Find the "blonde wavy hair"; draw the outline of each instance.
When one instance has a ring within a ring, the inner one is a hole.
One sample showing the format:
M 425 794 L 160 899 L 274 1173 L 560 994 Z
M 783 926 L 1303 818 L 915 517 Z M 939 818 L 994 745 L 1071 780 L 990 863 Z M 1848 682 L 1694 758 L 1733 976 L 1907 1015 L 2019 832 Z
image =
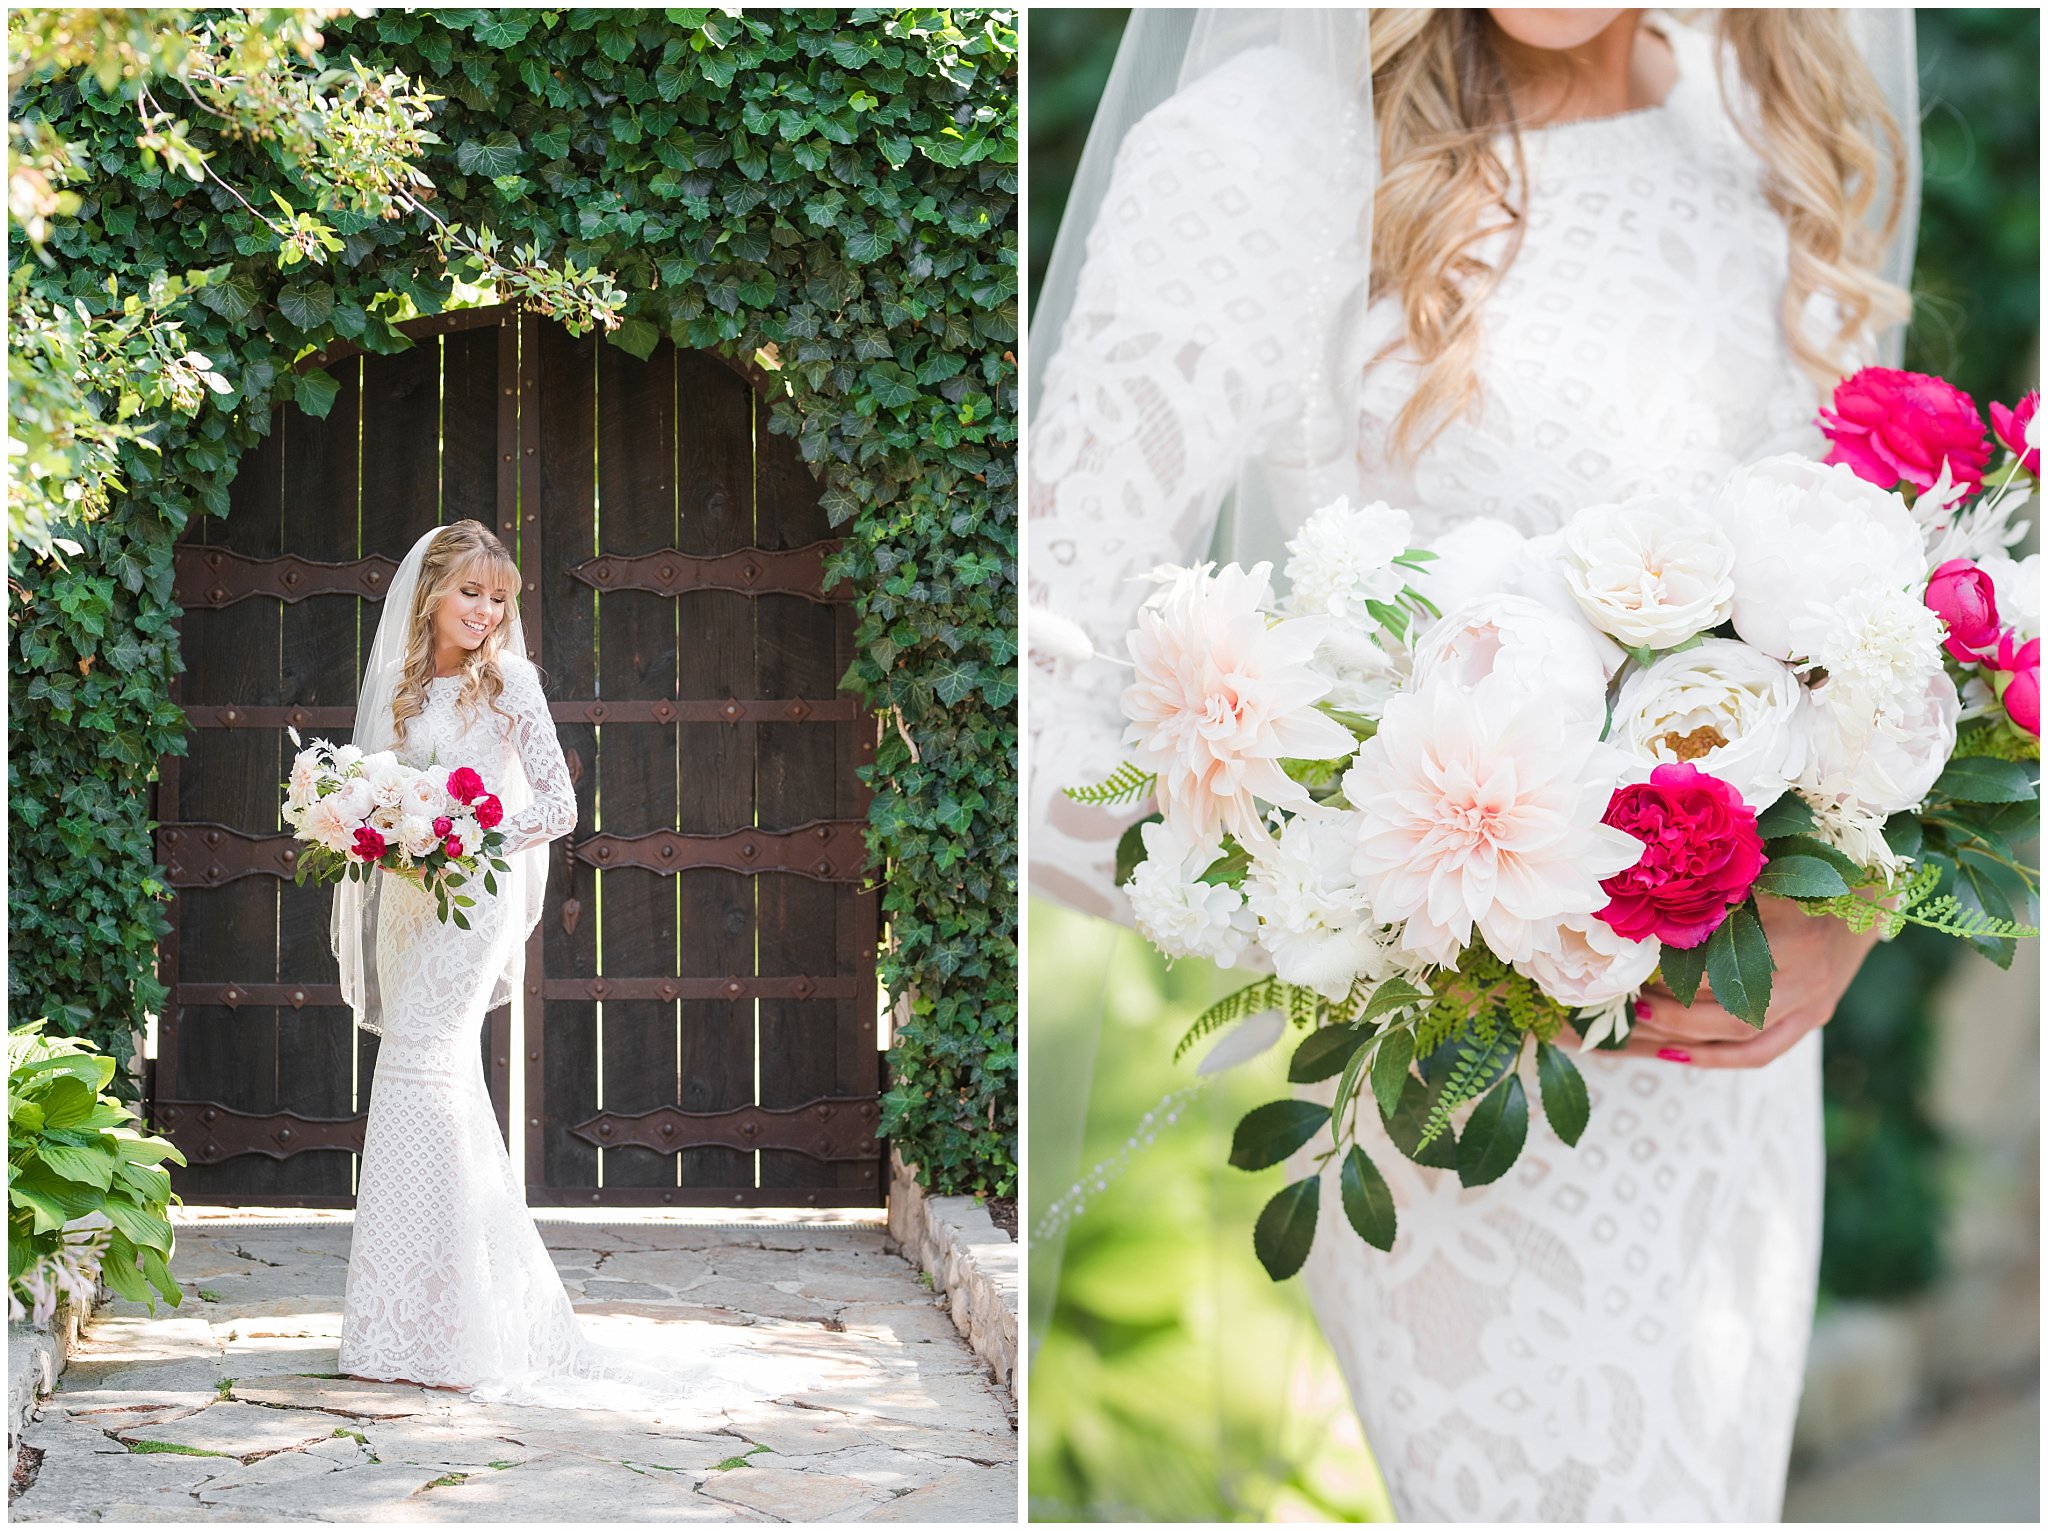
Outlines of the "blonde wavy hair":
M 434 678 L 433 616 L 443 598 L 474 573 L 479 580 L 509 590 L 505 615 L 487 639 L 465 659 L 457 704 L 470 717 L 483 705 L 510 721 L 510 714 L 498 704 L 505 685 L 497 663 L 511 625 L 517 616 L 518 566 L 501 542 L 488 528 L 474 520 L 462 520 L 443 527 L 424 553 L 408 619 L 406 657 L 393 702 L 394 742 L 403 746 L 409 722 L 424 710 L 428 682 Z
M 1373 216 L 1372 294 L 1397 293 L 1407 331 L 1371 360 L 1377 364 L 1408 344 L 1423 367 L 1420 383 L 1395 420 L 1390 446 L 1395 459 L 1409 462 L 1448 425 L 1479 410 L 1480 309 L 1519 250 L 1524 226 L 1514 189 L 1526 184 L 1526 164 L 1495 23 L 1485 9 L 1375 9 L 1371 13 L 1371 72 L 1382 169 Z M 1900 131 L 1838 13 L 1826 10 L 1724 9 L 1718 13 L 1718 41 L 1731 47 L 1756 106 L 1756 121 L 1731 111 L 1745 140 L 1764 162 L 1763 195 L 1788 228 L 1790 264 L 1780 317 L 1791 354 L 1820 390 L 1831 386 L 1851 365 L 1847 345 L 1864 328 L 1882 328 L 1910 316 L 1910 297 L 1875 271 L 1905 204 L 1906 157 Z M 1841 319 L 1838 332 L 1816 344 L 1802 320 L 1805 303 L 1818 291 L 1835 298 Z M 1475 248 L 1500 233 L 1507 237 L 1497 265 L 1488 265 Z M 1886 212 L 1880 225 L 1867 220 L 1883 182 Z M 1494 140 L 1504 132 L 1509 142 L 1505 161 Z M 1724 104 L 1730 100 L 1731 81 L 1719 78 Z

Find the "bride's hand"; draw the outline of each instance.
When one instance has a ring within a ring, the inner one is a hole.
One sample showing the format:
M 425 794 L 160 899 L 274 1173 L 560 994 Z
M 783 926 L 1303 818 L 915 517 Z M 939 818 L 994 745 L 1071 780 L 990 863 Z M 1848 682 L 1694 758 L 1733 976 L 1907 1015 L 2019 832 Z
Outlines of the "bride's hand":
M 1712 1001 L 1709 984 L 1703 980 L 1691 1007 L 1682 1006 L 1661 984 L 1644 991 L 1650 1014 L 1634 1023 L 1624 1052 L 1697 1067 L 1726 1068 L 1760 1067 L 1783 1055 L 1806 1034 L 1827 1022 L 1876 939 L 1876 931 L 1854 935 L 1837 919 L 1806 916 L 1787 900 L 1763 896 L 1757 901 L 1775 964 L 1765 1028 L 1759 1032 Z

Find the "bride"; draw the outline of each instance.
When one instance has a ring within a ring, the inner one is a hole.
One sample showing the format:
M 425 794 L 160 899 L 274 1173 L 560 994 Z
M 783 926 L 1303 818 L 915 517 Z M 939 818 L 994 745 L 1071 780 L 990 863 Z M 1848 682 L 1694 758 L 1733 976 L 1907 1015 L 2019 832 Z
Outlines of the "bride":
M 1343 493 L 1409 510 L 1419 532 L 1498 566 L 1573 510 L 1655 488 L 1705 489 L 1737 464 L 1779 450 L 1825 451 L 1812 419 L 1831 382 L 1877 356 L 1904 317 L 1916 183 L 1910 14 L 1726 10 L 1698 27 L 1642 10 L 1443 10 L 1136 14 L 1113 73 L 1035 322 L 1028 575 L 1032 605 L 1082 622 L 1099 653 L 1121 653 L 1151 567 L 1213 556 L 1274 560 L 1307 512 Z M 1403 1520 L 1776 1520 L 1817 1286 L 1822 1164 L 1819 1030 L 1868 949 L 1839 923 L 1769 918 L 1782 981 L 1761 1035 L 1711 1004 L 1654 997 L 1623 1053 L 1584 1056 L 1594 1121 L 1575 1151 L 1534 1133 L 1514 1174 L 1474 1191 L 1375 1147 L 1399 1208 L 1401 1237 L 1390 1255 L 1343 1236 L 1317 1239 L 1305 1283 Z M 1122 759 L 1115 667 L 1038 657 L 1031 692 L 1031 891 L 1129 922 L 1112 874 L 1120 822 L 1059 798 L 1060 786 L 1103 779 Z
M 430 531 L 412 547 L 393 579 L 364 674 L 354 742 L 364 753 L 389 749 L 408 767 L 473 768 L 505 804 L 501 829 L 511 872 L 489 893 L 480 878 L 466 882 L 468 929 L 440 921 L 422 874 L 385 873 L 337 886 L 332 930 L 345 996 L 364 1028 L 381 1033 L 360 1173 L 340 1346 L 340 1370 L 352 1376 L 466 1390 L 477 1399 L 573 1405 L 612 1403 L 622 1382 L 672 1394 L 683 1390 L 676 1375 L 639 1367 L 586 1341 L 514 1176 L 485 1088 L 478 1038 L 488 1009 L 509 1000 L 544 891 L 547 844 L 574 829 L 577 804 L 536 669 L 526 657 L 517 605 L 519 570 L 501 542 L 478 522 L 466 520 Z

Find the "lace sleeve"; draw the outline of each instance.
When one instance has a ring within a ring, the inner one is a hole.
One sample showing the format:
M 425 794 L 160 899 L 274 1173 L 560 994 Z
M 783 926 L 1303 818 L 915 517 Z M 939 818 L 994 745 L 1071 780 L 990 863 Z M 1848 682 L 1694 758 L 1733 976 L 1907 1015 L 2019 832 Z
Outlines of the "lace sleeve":
M 561 746 L 536 669 L 522 658 L 509 657 L 500 665 L 505 687 L 499 704 L 511 715 L 510 740 L 523 768 L 531 794 L 530 803 L 507 816 L 502 826 L 506 839 L 504 849 L 508 854 L 564 837 L 575 827 L 577 815 L 575 797 Z
M 1319 271 L 1344 245 L 1330 188 L 1332 127 L 1343 107 L 1280 49 L 1243 54 L 1134 125 L 1121 150 L 1078 276 L 1073 305 L 1030 421 L 1027 549 L 1028 603 L 1080 624 L 1100 654 L 1120 657 L 1146 588 L 1138 578 L 1162 563 L 1192 563 L 1208 553 L 1222 502 L 1244 463 L 1276 425 L 1298 411 L 1303 360 L 1328 318 L 1314 311 L 1330 284 Z M 1034 655 L 1027 714 L 1030 890 L 1085 912 L 1130 919 L 1113 879 L 1116 842 L 1144 807 L 1118 814 L 1072 804 L 1059 790 L 1103 779 L 1124 759 L 1119 698 L 1128 671 L 1100 657 L 1080 664 Z

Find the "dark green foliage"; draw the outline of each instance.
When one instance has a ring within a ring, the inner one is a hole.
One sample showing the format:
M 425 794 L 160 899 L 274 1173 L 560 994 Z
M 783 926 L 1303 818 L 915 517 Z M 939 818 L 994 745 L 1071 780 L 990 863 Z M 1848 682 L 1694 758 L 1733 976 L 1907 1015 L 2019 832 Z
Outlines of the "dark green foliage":
M 882 1125 L 938 1192 L 1010 1192 L 1015 1182 L 1015 635 L 1016 55 L 1009 11 L 389 11 L 327 23 L 327 58 L 404 71 L 441 96 L 428 170 L 443 218 L 493 229 L 505 246 L 608 270 L 631 295 L 613 343 L 644 356 L 660 338 L 745 359 L 774 346 L 768 428 L 794 438 L 846 540 L 827 572 L 855 590 L 860 656 L 844 680 L 888 719 L 868 778 L 875 790 L 869 839 L 889 927 L 882 980 L 912 1001 L 899 1017 Z M 274 238 L 231 197 L 141 166 L 133 108 L 85 83 L 58 80 L 24 90 L 15 112 L 48 119 L 96 165 L 85 208 L 52 237 L 56 266 L 35 279 L 97 310 L 159 270 L 217 269 L 226 282 L 180 312 L 191 338 L 237 387 L 154 432 L 162 454 L 123 450 L 131 491 L 69 563 L 17 561 L 12 660 L 10 991 L 18 1013 L 49 1013 L 126 1055 L 131 1032 L 164 997 L 151 972 L 164 909 L 150 848 L 150 785 L 157 756 L 183 749 L 182 718 L 166 697 L 179 664 L 172 622 L 170 544 L 193 515 L 225 513 L 234 469 L 285 399 L 316 415 L 333 401 L 333 378 L 289 370 L 302 352 L 347 337 L 378 353 L 410 346 L 388 323 L 393 292 L 434 313 L 452 291 L 422 224 L 331 215 L 345 245 L 329 266 L 279 275 Z M 271 154 L 197 128 L 194 135 L 251 203 L 310 200 Z
M 1319 1206 L 1320 1175 L 1313 1175 L 1285 1187 L 1270 1200 L 1254 1226 L 1254 1250 L 1269 1275 L 1276 1281 L 1288 1279 L 1299 1271 L 1312 1247 Z
M 1365 1242 L 1383 1251 L 1390 1251 L 1397 1232 L 1397 1215 L 1390 1189 L 1377 1169 L 1355 1143 L 1345 1155 L 1340 1173 L 1340 1191 L 1347 1220 Z
M 1289 1099 L 1270 1102 L 1249 1112 L 1240 1122 L 1234 1135 L 1230 1161 L 1234 1167 L 1249 1171 L 1269 1168 L 1282 1162 L 1306 1143 L 1330 1118 L 1329 1109 L 1313 1102 Z

